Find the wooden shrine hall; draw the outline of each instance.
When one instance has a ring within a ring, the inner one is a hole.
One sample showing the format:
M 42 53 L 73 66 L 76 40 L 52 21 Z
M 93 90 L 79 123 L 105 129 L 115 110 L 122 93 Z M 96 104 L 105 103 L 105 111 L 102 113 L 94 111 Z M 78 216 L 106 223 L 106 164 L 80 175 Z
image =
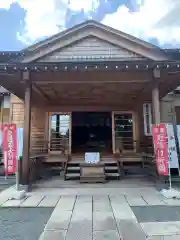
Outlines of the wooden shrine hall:
M 22 166 L 22 177 L 21 182 L 24 186 L 29 184 L 31 163 L 31 157 L 36 156 L 46 156 L 44 161 L 47 165 L 55 164 L 62 164 L 65 179 L 68 179 L 68 170 L 75 164 L 85 166 L 85 153 L 96 152 L 100 154 L 99 170 L 91 168 L 83 169 L 84 173 L 96 172 L 96 177 L 104 175 L 104 165 L 117 164 L 117 172 L 121 178 L 123 167 L 126 162 L 141 162 L 141 153 L 153 153 L 151 133 L 151 125 L 160 123 L 161 119 L 160 100 L 167 94 L 180 85 L 180 55 L 179 50 L 165 50 L 124 33 L 91 20 L 80 24 L 18 52 L 0 52 L 0 85 L 12 93 L 11 98 L 11 107 L 10 122 L 16 123 L 18 127 L 24 127 Z

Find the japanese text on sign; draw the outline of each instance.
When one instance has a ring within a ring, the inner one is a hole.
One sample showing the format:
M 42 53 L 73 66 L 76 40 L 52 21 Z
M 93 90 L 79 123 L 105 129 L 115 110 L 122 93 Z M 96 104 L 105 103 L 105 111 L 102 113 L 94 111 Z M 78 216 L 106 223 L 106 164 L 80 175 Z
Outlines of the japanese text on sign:
M 154 145 L 155 149 L 156 158 L 156 162 L 158 173 L 161 175 L 168 175 L 168 154 L 167 139 L 167 135 L 166 128 L 165 124 L 161 124 L 158 126 L 153 126 L 152 130 L 153 136 Z
M 17 136 L 16 125 L 14 124 L 5 124 L 3 127 L 3 139 L 2 143 L 3 147 L 4 163 L 5 171 L 6 176 L 10 174 L 12 174 L 16 172 L 16 167 L 17 149 Z

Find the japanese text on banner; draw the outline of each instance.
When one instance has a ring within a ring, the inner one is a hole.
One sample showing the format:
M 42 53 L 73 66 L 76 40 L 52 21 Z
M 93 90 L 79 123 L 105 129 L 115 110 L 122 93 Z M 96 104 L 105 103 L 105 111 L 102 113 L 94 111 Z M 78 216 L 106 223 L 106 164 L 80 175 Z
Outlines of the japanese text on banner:
M 153 126 L 152 130 L 153 136 L 154 145 L 155 149 L 156 157 L 156 162 L 157 168 L 159 175 L 167 175 L 169 174 L 168 167 L 168 151 L 167 140 L 167 136 L 166 125 L 165 124 L 161 124 L 158 126 Z
M 17 149 L 17 136 L 16 125 L 14 124 L 5 124 L 3 127 L 3 143 L 2 141 L 3 149 L 4 160 L 5 174 L 6 176 L 12 174 L 14 174 L 16 171 L 16 167 Z

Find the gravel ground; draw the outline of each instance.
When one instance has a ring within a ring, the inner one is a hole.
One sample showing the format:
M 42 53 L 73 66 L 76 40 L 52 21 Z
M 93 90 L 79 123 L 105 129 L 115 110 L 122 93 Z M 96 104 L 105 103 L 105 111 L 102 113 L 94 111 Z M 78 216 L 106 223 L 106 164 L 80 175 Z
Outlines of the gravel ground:
M 137 206 L 139 207 L 131 207 L 133 211 L 139 222 L 167 222 L 176 221 L 180 221 L 180 207 L 178 206 L 145 206 L 141 207 Z
M 0 192 L 4 190 L 9 186 L 6 185 L 0 185 Z
M 4 178 L 0 178 L 0 192 L 11 186 L 15 184 L 15 179 L 12 178 L 10 179 L 5 180 Z
M 12 185 L 14 185 L 16 181 L 15 176 L 8 176 L 7 179 L 5 179 L 3 170 L 3 166 L 1 164 L 0 166 L 0 192 L 5 189 L 11 186 Z
M 53 208 L 0 208 L 0 240 L 38 240 L 38 239 L 43 231 L 46 223 L 49 219 L 53 210 Z

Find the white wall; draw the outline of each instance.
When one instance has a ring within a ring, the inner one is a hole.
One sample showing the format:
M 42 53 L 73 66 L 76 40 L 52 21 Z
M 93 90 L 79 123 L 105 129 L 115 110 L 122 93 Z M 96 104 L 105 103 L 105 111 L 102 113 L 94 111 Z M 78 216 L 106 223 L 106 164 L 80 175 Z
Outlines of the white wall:
M 180 108 L 180 95 L 170 94 L 166 95 L 161 101 L 161 122 L 171 123 L 175 123 L 175 114 L 174 107 L 179 106 Z

